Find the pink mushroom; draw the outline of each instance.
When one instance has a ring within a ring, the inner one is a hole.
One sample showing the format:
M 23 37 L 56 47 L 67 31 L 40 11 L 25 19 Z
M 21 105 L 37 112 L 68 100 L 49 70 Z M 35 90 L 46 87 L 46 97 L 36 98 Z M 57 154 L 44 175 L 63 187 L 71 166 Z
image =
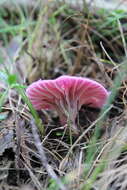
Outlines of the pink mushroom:
M 109 93 L 102 85 L 95 81 L 90 79 L 81 77 L 67 76 L 65 75 L 53 80 L 40 80 L 33 83 L 27 88 L 26 93 L 34 107 L 38 110 L 45 109 L 51 110 L 55 110 L 57 111 L 60 118 L 61 124 L 65 124 L 68 120 L 72 122 L 72 128 L 76 128 L 75 122 L 78 112 L 80 109 L 82 105 L 87 105 L 91 107 L 101 108 L 105 104 L 108 97 Z

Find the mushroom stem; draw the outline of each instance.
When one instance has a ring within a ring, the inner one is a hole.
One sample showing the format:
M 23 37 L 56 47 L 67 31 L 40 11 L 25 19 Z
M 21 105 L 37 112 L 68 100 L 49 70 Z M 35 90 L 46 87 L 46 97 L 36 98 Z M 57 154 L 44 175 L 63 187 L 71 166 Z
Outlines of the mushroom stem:
M 75 121 L 70 120 L 70 119 L 69 117 L 67 121 L 68 125 L 74 134 L 79 134 L 79 131 L 75 122 Z

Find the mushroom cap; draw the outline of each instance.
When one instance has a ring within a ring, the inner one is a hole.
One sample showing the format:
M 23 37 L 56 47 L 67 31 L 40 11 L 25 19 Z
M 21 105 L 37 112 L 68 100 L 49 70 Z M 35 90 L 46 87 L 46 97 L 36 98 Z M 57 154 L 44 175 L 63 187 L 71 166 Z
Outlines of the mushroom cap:
M 63 115 L 68 115 L 65 113 L 70 113 L 71 115 L 71 119 L 74 120 L 76 119 L 77 113 L 80 109 L 82 105 L 87 105 L 91 107 L 95 107 L 100 108 L 106 103 L 109 93 L 102 85 L 95 81 L 88 78 L 81 77 L 69 76 L 63 75 L 65 76 L 58 77 L 57 79 L 49 80 L 40 80 L 33 83 L 27 88 L 26 93 L 34 107 L 38 110 L 45 109 L 54 110 L 58 111 L 58 114 Z

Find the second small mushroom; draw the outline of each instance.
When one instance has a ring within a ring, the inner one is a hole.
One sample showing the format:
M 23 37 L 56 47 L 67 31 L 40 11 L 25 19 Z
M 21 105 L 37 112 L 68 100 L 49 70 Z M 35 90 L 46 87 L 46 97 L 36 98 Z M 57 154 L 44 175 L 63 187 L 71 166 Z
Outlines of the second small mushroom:
M 105 103 L 106 103 L 109 93 L 101 84 L 93 80 L 87 78 L 71 76 L 67 76 L 65 75 L 52 80 L 39 80 L 33 83 L 27 88 L 26 93 L 34 107 L 38 110 L 45 109 L 52 110 L 56 110 L 60 118 L 61 124 L 65 124 L 68 120 L 71 121 L 72 127 L 76 131 L 76 127 L 75 123 L 78 112 L 81 108 L 82 105 L 87 105 L 91 107 L 100 108 L 102 108 Z

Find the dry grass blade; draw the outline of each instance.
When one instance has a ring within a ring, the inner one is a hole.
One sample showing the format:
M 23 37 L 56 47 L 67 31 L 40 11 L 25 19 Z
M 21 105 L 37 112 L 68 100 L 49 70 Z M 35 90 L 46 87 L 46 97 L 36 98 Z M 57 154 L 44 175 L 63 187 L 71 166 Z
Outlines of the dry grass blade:
M 37 189 L 38 190 L 42 190 L 42 186 L 38 179 L 34 174 L 30 168 L 24 163 L 24 165 L 28 171 L 32 180 L 34 184 Z
M 54 180 L 55 180 L 56 184 L 58 185 L 61 190 L 67 190 L 67 187 L 65 187 L 60 179 L 56 174 L 52 168 L 48 163 L 48 161 L 45 154 L 43 146 L 41 143 L 39 136 L 37 132 L 37 129 L 35 124 L 34 123 L 33 121 L 32 123 L 32 130 L 35 142 L 36 147 L 40 155 L 40 159 L 42 163 L 42 164 L 45 168 L 49 176 Z
M 112 105 L 106 110 L 105 111 L 97 120 L 96 120 L 82 133 L 83 134 L 79 136 L 79 137 L 71 147 L 68 153 L 68 154 L 72 152 L 73 149 L 76 145 L 85 135 L 86 134 L 87 134 L 90 129 L 98 123 L 96 122 L 99 122 L 109 111 L 112 107 Z
M 127 165 L 127 160 L 126 162 L 127 156 L 126 151 L 127 133 L 127 129 L 126 127 L 127 123 L 126 118 L 124 121 L 120 119 L 121 120 L 115 121 L 117 122 L 117 126 L 115 122 L 111 123 L 111 125 L 115 125 L 115 127 L 112 132 L 110 140 L 105 146 L 105 150 L 103 150 L 103 153 L 100 158 L 102 161 L 106 163 L 106 167 L 105 169 L 99 177 L 99 179 L 95 182 L 95 186 L 99 189 L 102 185 L 103 183 L 103 189 L 106 190 L 111 188 L 112 189 L 116 189 L 125 190 L 127 187 L 126 178 L 127 180 L 127 171 L 126 173 Z M 120 129 L 119 127 L 120 125 Z

